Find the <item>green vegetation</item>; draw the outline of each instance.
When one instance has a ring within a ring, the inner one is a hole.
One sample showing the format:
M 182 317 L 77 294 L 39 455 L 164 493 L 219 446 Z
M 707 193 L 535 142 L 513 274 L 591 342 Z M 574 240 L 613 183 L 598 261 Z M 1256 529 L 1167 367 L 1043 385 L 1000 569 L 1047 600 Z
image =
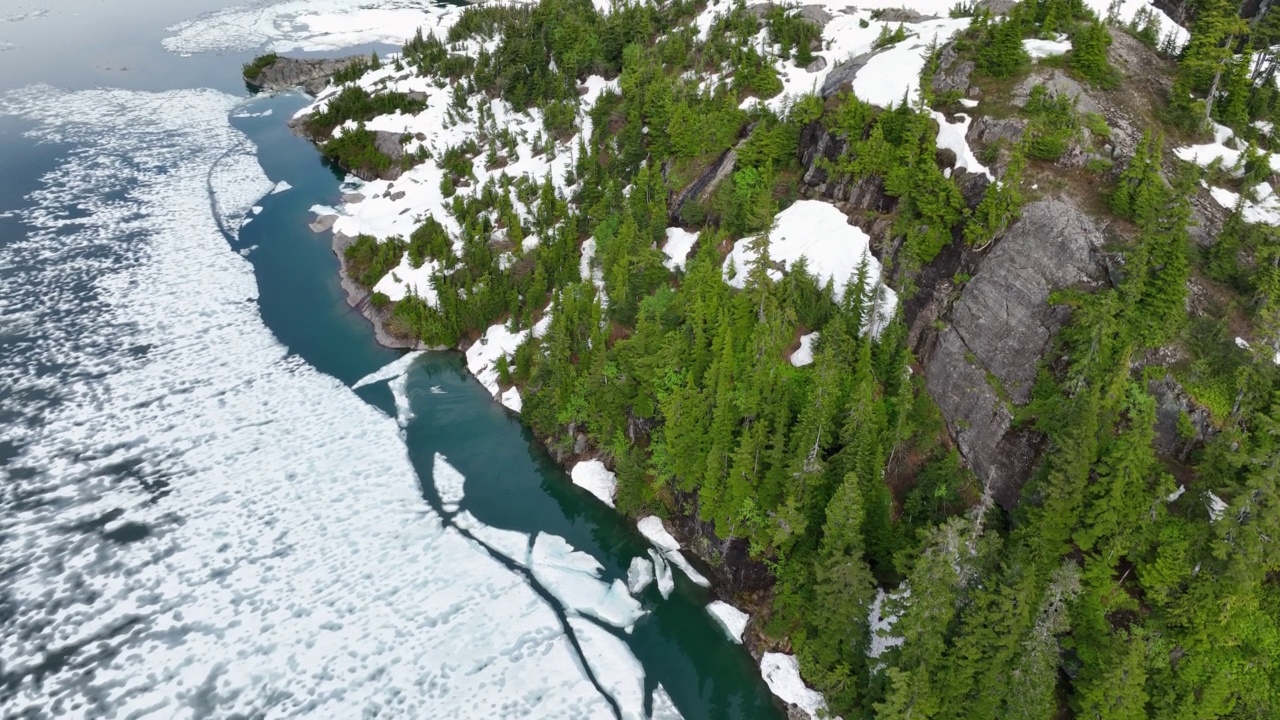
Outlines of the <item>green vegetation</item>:
M 343 251 L 349 276 L 362 286 L 371 287 L 392 269 L 398 265 L 405 250 L 405 244 L 401 238 L 389 238 L 379 241 L 372 236 L 361 234 Z
M 373 94 L 358 86 L 348 86 L 328 102 L 322 111 L 307 116 L 304 127 L 309 135 L 314 139 L 321 140 L 330 136 L 336 127 L 348 121 L 365 122 L 381 115 L 399 112 L 407 114 L 416 114 L 426 107 L 424 101 L 415 99 L 404 93 L 394 92 L 380 92 Z
M 265 69 L 276 62 L 280 57 L 275 53 L 268 53 L 257 57 L 248 63 L 243 65 L 242 74 L 245 79 L 252 82 L 257 80 Z

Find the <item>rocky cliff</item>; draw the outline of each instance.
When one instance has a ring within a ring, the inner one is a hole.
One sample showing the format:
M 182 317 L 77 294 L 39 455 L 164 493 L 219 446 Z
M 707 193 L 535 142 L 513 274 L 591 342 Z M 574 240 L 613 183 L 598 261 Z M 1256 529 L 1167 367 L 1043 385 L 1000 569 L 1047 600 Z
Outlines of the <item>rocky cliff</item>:
M 280 91 L 300 87 L 310 94 L 315 95 L 325 88 L 333 75 L 356 63 L 368 60 L 364 55 L 333 59 L 304 59 L 277 57 L 271 62 L 261 67 L 252 78 L 246 77 L 246 83 L 257 89 L 267 91 Z

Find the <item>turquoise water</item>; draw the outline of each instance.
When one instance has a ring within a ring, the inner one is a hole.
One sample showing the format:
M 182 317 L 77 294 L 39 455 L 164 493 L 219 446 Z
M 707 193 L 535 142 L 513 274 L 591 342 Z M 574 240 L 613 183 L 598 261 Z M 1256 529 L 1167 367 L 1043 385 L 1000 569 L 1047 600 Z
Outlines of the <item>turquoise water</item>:
M 435 453 L 441 453 L 468 479 L 462 507 L 486 525 L 531 534 L 542 532 L 560 536 L 601 562 L 607 579 L 624 578 L 631 558 L 644 555 L 649 545 L 623 518 L 574 485 L 521 424 L 468 375 L 458 353 L 429 353 L 416 364 L 407 380 L 414 417 L 406 429 L 407 445 L 428 503 L 441 508 L 430 481 Z M 283 122 L 307 101 L 299 95 L 259 98 L 247 108 L 250 112 L 273 111 L 268 117 L 233 118 L 233 123 L 259 146 L 259 161 L 272 181 L 287 181 L 294 189 L 261 199 L 262 213 L 243 229 L 232 248 L 246 249 L 257 274 L 262 319 L 280 340 L 314 367 L 350 384 L 398 357 L 400 353 L 376 346 L 368 323 L 345 303 L 328 234 L 316 235 L 307 228 L 312 205 L 337 203 L 341 176 L 323 163 L 310 144 L 292 135 Z M 710 597 L 676 571 L 677 592 L 664 601 L 652 585 L 643 598 L 648 614 L 638 622 L 632 635 L 620 635 L 644 666 L 647 690 L 661 683 L 686 718 L 778 718 L 782 716 L 748 653 L 728 640 L 704 608 Z M 359 395 L 391 415 L 396 410 L 385 382 L 359 389 Z

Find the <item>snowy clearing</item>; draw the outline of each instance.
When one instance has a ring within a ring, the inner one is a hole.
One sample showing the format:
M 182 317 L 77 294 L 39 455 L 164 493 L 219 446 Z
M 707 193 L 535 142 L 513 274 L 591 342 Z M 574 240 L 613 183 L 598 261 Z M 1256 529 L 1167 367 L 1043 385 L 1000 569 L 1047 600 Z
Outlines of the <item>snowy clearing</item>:
M 789 268 L 802 258 L 806 260 L 807 268 L 821 287 L 829 280 L 834 282 L 837 298 L 841 298 L 861 263 L 866 262 L 868 291 L 878 293 L 873 312 L 869 313 L 868 324 L 874 335 L 886 326 L 896 312 L 897 294 L 881 282 L 881 264 L 869 251 L 869 238 L 865 232 L 849 223 L 845 215 L 832 205 L 817 200 L 800 200 L 776 215 L 774 229 L 769 238 L 769 254 L 771 259 Z M 726 281 L 733 287 L 743 288 L 755 254 L 750 248 L 752 237 L 736 242 L 724 265 Z M 769 270 L 769 276 L 779 280 L 782 274 L 776 270 Z

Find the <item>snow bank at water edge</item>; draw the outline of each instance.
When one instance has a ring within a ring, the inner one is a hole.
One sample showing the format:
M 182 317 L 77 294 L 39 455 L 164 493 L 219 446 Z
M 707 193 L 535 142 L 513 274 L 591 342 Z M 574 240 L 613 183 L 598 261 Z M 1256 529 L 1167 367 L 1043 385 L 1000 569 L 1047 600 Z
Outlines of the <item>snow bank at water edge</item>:
M 707 606 L 707 610 L 735 643 L 741 644 L 745 630 L 750 618 L 748 614 L 722 601 L 717 600 L 712 602 Z
M 151 714 L 180 720 L 206 715 L 357 717 L 365 715 L 603 717 L 612 711 L 589 679 L 554 609 L 522 578 L 442 522 L 425 502 L 397 425 L 339 381 L 308 366 L 273 337 L 259 316 L 253 267 L 230 248 L 216 221 L 242 214 L 270 188 L 246 139 L 226 123 L 239 98 L 210 91 L 152 93 L 99 90 L 71 93 L 38 86 L 2 97 L 0 107 L 32 123 L 28 140 L 64 144 L 68 148 L 20 213 L 30 231 L 0 248 L 0 264 L 15 273 L 6 302 L 21 310 L 0 320 L 21 352 L 0 356 L 0 384 L 50 395 L 48 404 L 0 398 L 0 409 L 17 419 L 0 428 L 29 474 L 9 479 L 22 504 L 0 495 L 0 531 L 6 538 L 3 566 L 10 612 L 0 622 L 0 661 L 14 684 L 5 712 L 72 719 Z M 125 543 L 87 521 L 108 516 L 141 539 Z M 75 667 L 36 679 L 41 667 L 65 651 Z M 68 533 L 83 520 L 92 530 Z
M 775 226 L 769 237 L 769 255 L 772 260 L 789 267 L 802 258 L 806 258 L 808 270 L 822 287 L 829 279 L 834 282 L 837 298 L 841 298 L 862 262 L 867 264 L 867 290 L 879 293 L 868 322 L 873 334 L 878 333 L 892 318 L 896 311 L 897 297 L 895 292 L 881 283 L 881 264 L 869 251 L 869 237 L 860 229 L 850 224 L 844 214 L 832 205 L 816 200 L 799 200 L 775 216 Z M 737 241 L 724 264 L 725 279 L 732 287 L 743 288 L 755 255 L 750 246 L 755 237 Z M 770 278 L 781 279 L 782 273 L 777 270 L 769 270 Z
M 497 397 L 499 393 L 499 381 L 498 362 L 499 358 L 511 359 L 518 348 L 529 336 L 529 330 L 511 332 L 505 324 L 499 323 L 488 328 L 483 336 L 466 351 L 465 355 L 468 369 L 493 397 Z M 550 314 L 533 327 L 535 337 L 543 336 L 550 323 Z M 511 408 L 518 412 L 520 407 Z
M 604 463 L 598 460 L 588 460 L 577 463 L 572 469 L 571 476 L 573 484 L 583 488 L 609 507 L 614 507 L 614 497 L 616 493 L 617 482 L 616 475 L 605 467 Z
M 760 663 L 761 672 L 770 690 L 783 701 L 798 707 L 814 720 L 825 714 L 826 704 L 821 694 L 807 687 L 800 676 L 796 658 L 792 655 L 777 653 L 764 653 Z
M 653 516 L 648 516 L 638 521 L 637 528 L 661 553 L 664 558 L 672 565 L 676 566 L 694 583 L 704 587 L 710 587 L 710 582 L 696 570 L 690 564 L 680 551 L 680 544 L 664 527 L 660 518 Z M 662 574 L 659 575 L 660 589 L 662 584 Z M 664 598 L 669 593 L 663 592 Z

